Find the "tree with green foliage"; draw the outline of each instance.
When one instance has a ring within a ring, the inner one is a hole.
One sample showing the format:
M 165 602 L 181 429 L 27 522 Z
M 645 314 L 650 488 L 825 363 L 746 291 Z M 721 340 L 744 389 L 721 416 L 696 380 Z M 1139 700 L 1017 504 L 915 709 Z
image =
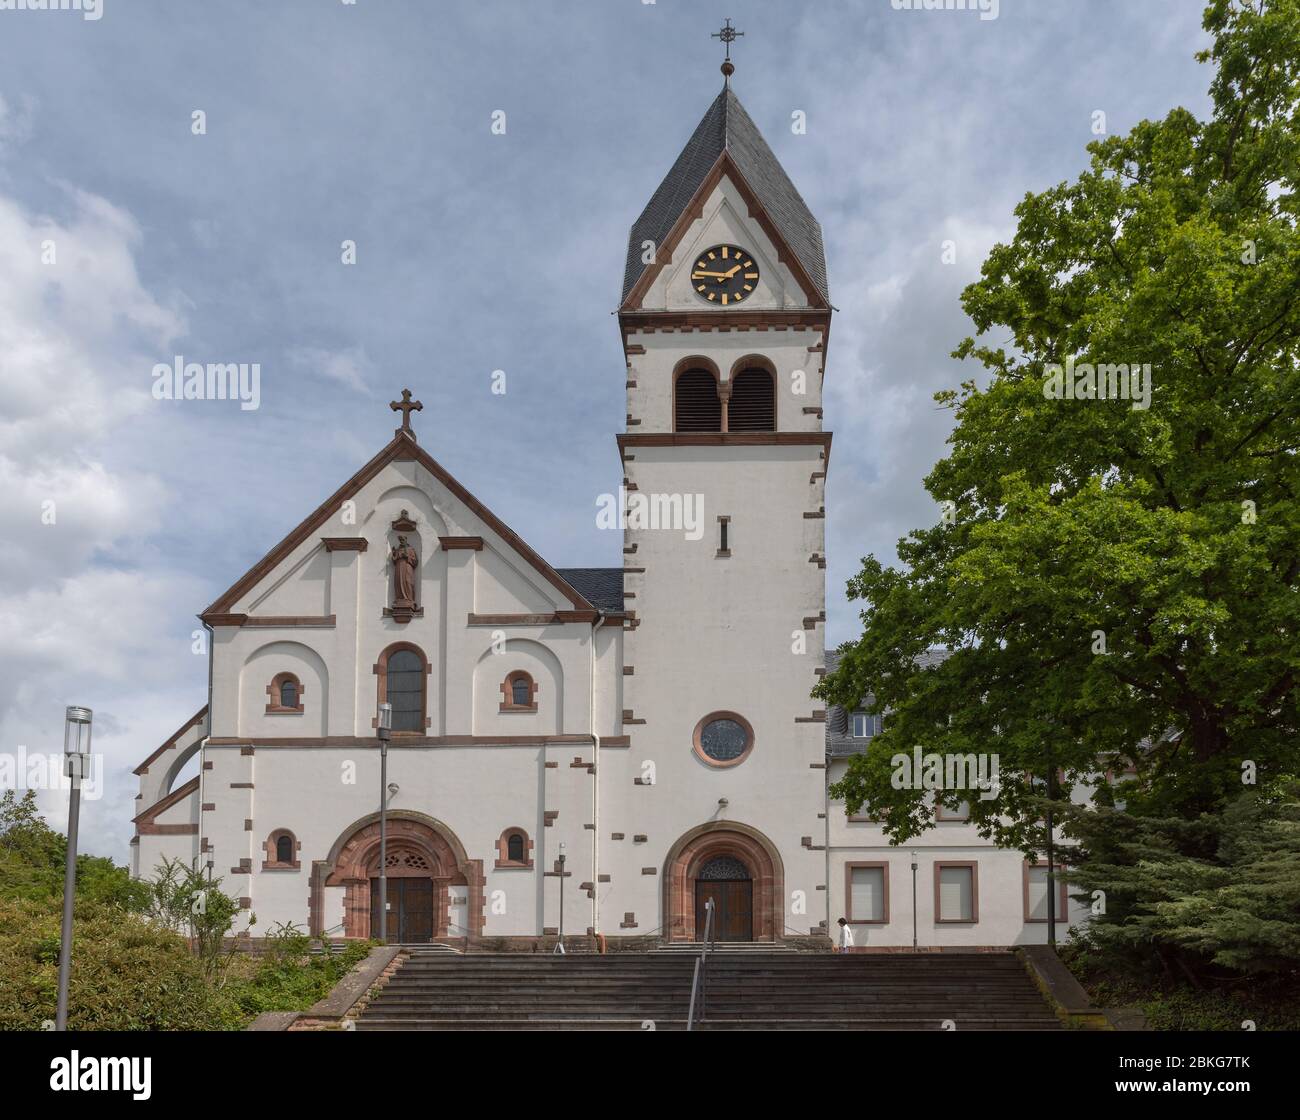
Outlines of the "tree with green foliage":
M 1293 973 L 1300 958 L 1300 783 L 1286 783 L 1276 790 L 1247 789 L 1228 803 L 1222 813 L 1181 816 L 1132 815 L 1114 804 L 1108 789 L 1098 805 L 1065 807 L 1063 824 L 1082 855 L 1069 877 L 1078 898 L 1089 904 L 1100 901 L 1082 937 L 1089 951 L 1122 968 L 1158 966 L 1169 980 L 1187 980 L 1197 987 L 1232 974 L 1283 975 Z
M 6 790 L 0 798 L 0 897 L 20 897 L 32 899 L 62 899 L 67 844 L 64 835 L 51 829 L 38 812 L 35 790 L 27 790 L 20 799 L 14 790 Z M 131 878 L 128 868 L 117 865 L 109 858 L 77 853 L 77 899 L 120 906 L 131 911 L 141 911 L 146 905 L 146 886 Z
M 212 982 L 220 984 L 230 963 L 232 950 L 226 951 L 225 942 L 231 933 L 240 910 L 238 902 L 220 889 L 221 878 L 213 879 L 203 869 L 194 867 L 181 859 L 165 857 L 155 870 L 154 877 L 145 884 L 148 899 L 147 910 L 152 919 L 158 926 L 185 935 L 202 964 L 205 976 Z M 253 914 L 248 923 L 249 931 L 257 921 Z
M 883 734 L 832 789 L 853 813 L 865 805 L 896 843 L 923 832 L 932 822 L 924 790 L 894 788 L 890 758 L 895 752 L 998 753 L 1002 773 L 996 799 L 944 792 L 945 804 L 970 800 L 972 820 L 999 844 L 1041 848 L 1042 776 L 1061 769 L 1068 783 L 1106 768 L 1136 767 L 1129 813 L 1189 821 L 1222 811 L 1252 780 L 1266 786 L 1295 771 L 1300 729 L 1300 337 L 1300 0 L 1216 0 L 1205 9 L 1213 107 L 1206 121 L 1183 109 L 1089 145 L 1090 164 L 1078 178 L 1024 198 L 1013 240 L 995 247 L 962 300 L 981 337 L 995 330 L 1007 342 L 965 340 L 954 353 L 987 371 L 938 398 L 956 414 L 949 452 L 925 481 L 938 506 L 935 526 L 914 531 L 899 544 L 900 570 L 868 557 L 848 590 L 862 605 L 863 632 L 815 694 L 851 707 L 869 693 L 887 717 Z M 1149 409 L 1132 399 L 1103 399 L 1083 379 L 1072 400 L 1053 397 L 1058 369 L 1121 364 L 1151 368 Z M 1189 829 L 1169 839 L 1184 857 L 1206 859 L 1215 852 L 1216 835 Z M 950 647 L 952 656 L 931 665 L 919 656 L 930 647 Z

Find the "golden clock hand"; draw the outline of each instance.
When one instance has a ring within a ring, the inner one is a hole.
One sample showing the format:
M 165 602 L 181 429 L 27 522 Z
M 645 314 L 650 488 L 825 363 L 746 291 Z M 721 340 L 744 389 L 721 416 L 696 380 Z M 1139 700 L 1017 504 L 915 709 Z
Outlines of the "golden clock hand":
M 743 266 L 739 263 L 723 275 L 722 273 L 724 279 L 729 279 Z
M 728 279 L 732 274 L 731 272 L 727 273 L 700 271 L 692 273 L 692 279 L 698 279 L 708 277 L 722 279 Z M 736 271 L 733 268 L 732 272 Z

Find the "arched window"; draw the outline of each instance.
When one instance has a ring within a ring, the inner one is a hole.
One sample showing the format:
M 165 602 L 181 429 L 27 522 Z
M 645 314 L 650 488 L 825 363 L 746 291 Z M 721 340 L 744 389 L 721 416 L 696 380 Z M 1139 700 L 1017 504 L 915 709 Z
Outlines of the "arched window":
M 714 881 L 741 881 L 753 879 L 751 873 L 747 866 L 738 858 L 729 855 L 715 856 L 702 866 L 696 876 L 697 880 Z
M 429 725 L 426 697 L 426 684 L 430 667 L 422 652 L 415 646 L 408 643 L 397 643 L 384 651 L 374 668 L 378 678 L 378 702 L 392 704 L 392 730 L 396 733 L 423 733 Z
M 689 369 L 678 375 L 675 383 L 674 406 L 675 411 L 674 430 L 678 432 L 720 432 L 722 428 L 722 406 L 718 394 L 716 381 L 712 373 L 704 369 Z
M 303 713 L 302 697 L 304 690 L 298 678 L 291 672 L 283 672 L 276 675 L 266 689 L 268 700 L 265 711 L 270 714 Z
M 533 843 L 523 828 L 512 827 L 504 830 L 497 842 L 497 858 L 495 866 L 499 869 L 520 868 L 533 868 L 531 854 Z
M 291 870 L 300 868 L 299 851 L 300 846 L 293 832 L 287 829 L 275 829 L 263 844 L 265 858 L 262 867 L 268 870 Z
M 517 670 L 510 673 L 500 687 L 503 699 L 500 705 L 500 711 L 519 711 L 536 712 L 538 707 L 536 698 L 538 687 L 530 674 L 522 670 Z
M 727 411 L 727 427 L 730 432 L 753 431 L 776 431 L 775 384 L 772 375 L 767 369 L 754 367 L 743 370 L 734 376 Z

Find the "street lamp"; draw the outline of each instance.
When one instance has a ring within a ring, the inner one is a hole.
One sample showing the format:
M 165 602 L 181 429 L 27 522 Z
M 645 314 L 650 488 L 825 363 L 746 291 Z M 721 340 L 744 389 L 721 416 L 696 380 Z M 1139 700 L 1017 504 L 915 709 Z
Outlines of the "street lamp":
M 392 725 L 392 704 L 387 702 L 378 704 L 377 733 L 381 757 L 380 810 L 379 911 L 380 915 L 379 940 L 383 943 L 387 943 L 386 836 L 387 771 L 387 754 Z
M 1046 873 L 1047 897 L 1047 945 L 1055 949 L 1056 941 L 1055 931 L 1056 917 L 1054 875 L 1054 823 L 1051 802 L 1055 800 L 1054 773 L 1049 745 L 1048 751 L 1047 782 L 1047 792 L 1048 804 L 1045 814 L 1045 831 L 1047 868 Z
M 565 869 L 566 857 L 566 845 L 565 841 L 560 841 L 558 859 L 560 878 L 559 920 L 557 943 L 554 952 L 563 956 L 565 952 L 563 940 L 564 896 Z
M 912 919 L 913 929 L 912 946 L 914 950 L 918 947 L 917 930 L 917 858 L 915 850 L 910 852 L 911 860 L 912 884 Z
M 56 1030 L 66 1032 L 72 946 L 80 793 L 80 784 L 89 764 L 93 711 L 87 707 L 68 706 L 65 711 L 65 773 L 71 780 L 68 824 L 56 1019 Z

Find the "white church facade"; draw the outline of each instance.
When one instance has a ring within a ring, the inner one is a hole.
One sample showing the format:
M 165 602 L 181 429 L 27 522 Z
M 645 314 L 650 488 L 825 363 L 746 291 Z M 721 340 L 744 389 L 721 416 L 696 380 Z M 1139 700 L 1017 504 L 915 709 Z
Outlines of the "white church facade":
M 906 849 L 890 848 L 876 824 L 851 818 L 826 793 L 851 754 L 870 745 L 871 718 L 818 707 L 809 694 L 825 668 L 825 491 L 832 437 L 823 427 L 822 387 L 832 311 L 820 227 L 728 85 L 713 103 L 630 232 L 619 322 L 626 358 L 626 428 L 616 436 L 627 507 L 620 568 L 554 569 L 439 464 L 417 438 L 407 393 L 393 439 L 201 614 L 211 633 L 208 703 L 139 765 L 132 870 L 146 878 L 164 856 L 203 864 L 265 929 L 289 921 L 324 938 L 374 936 L 378 925 L 380 759 L 377 705 L 394 709 L 386 796 L 389 939 L 522 949 L 546 946 L 558 933 L 595 936 L 611 948 L 699 938 L 705 899 L 714 899 L 719 936 L 731 940 L 820 942 L 846 916 L 861 947 L 996 946 L 1045 941 L 1043 870 L 979 838 L 962 820 L 937 820 L 932 834 Z M 197 755 L 197 776 L 178 780 Z

